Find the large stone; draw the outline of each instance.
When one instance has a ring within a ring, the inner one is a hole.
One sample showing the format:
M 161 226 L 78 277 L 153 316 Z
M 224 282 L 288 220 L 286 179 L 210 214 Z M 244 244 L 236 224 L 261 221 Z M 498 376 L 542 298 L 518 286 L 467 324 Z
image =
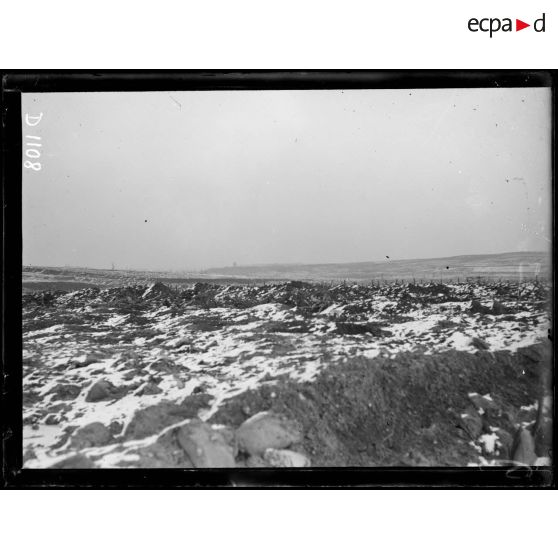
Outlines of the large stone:
M 138 396 L 150 395 L 154 395 L 162 393 L 163 391 L 156 383 L 152 381 L 148 381 L 139 388 L 134 394 Z
M 233 457 L 234 455 L 235 459 L 238 453 L 238 447 L 237 443 L 234 429 L 228 426 L 220 425 L 212 425 L 213 429 L 218 432 L 222 435 L 227 445 L 231 448 L 233 452 Z
M 81 393 L 81 389 L 78 385 L 72 384 L 57 384 L 47 393 L 52 394 L 52 400 L 74 400 Z
M 106 445 L 112 441 L 112 435 L 109 429 L 100 422 L 94 422 L 78 429 L 72 437 L 70 444 L 72 448 L 81 449 L 88 447 L 94 447 Z
M 311 465 L 310 459 L 306 456 L 300 453 L 289 450 L 268 448 L 263 455 L 264 460 L 272 467 L 310 467 Z
M 155 405 L 144 408 L 136 411 L 132 419 L 128 424 L 124 433 L 125 440 L 143 438 L 158 433 L 166 427 L 177 423 L 189 418 L 196 418 L 200 409 L 206 406 L 212 397 L 206 394 L 188 396 L 179 404 L 163 401 Z
M 236 439 L 240 450 L 251 455 L 262 455 L 267 448 L 281 449 L 286 448 L 295 443 L 302 441 L 302 429 L 298 423 L 281 415 L 271 412 L 261 412 L 246 420 L 237 430 L 236 435 Z
M 481 417 L 475 408 L 470 405 L 460 417 L 460 425 L 474 441 L 481 433 L 483 429 L 483 422 Z
M 235 467 L 234 452 L 233 448 L 228 444 L 225 435 L 219 429 L 213 428 L 208 424 L 198 419 L 194 419 L 176 429 L 176 434 L 178 442 L 188 456 L 190 460 L 196 468 L 230 468 Z
M 478 410 L 482 414 L 486 413 L 490 416 L 497 416 L 501 410 L 496 403 L 492 399 L 489 395 L 482 395 L 475 393 L 470 393 L 468 396 L 469 399 Z
M 104 354 L 99 352 L 94 352 L 88 353 L 83 354 L 76 358 L 72 359 L 73 368 L 78 368 L 85 367 L 91 364 L 100 362 L 102 359 L 106 358 Z
M 88 402 L 95 402 L 114 399 L 116 396 L 117 390 L 115 386 L 110 382 L 102 379 L 93 384 L 86 396 L 85 401 Z
M 486 314 L 490 313 L 490 309 L 487 307 L 483 305 L 477 300 L 473 300 L 472 299 L 471 304 L 469 311 L 472 313 Z
M 135 468 L 193 468 L 194 466 L 190 459 L 178 443 L 175 431 L 171 429 L 158 436 L 155 442 L 148 445 L 138 447 L 134 451 L 138 457 L 137 461 L 129 462 L 127 466 Z
M 56 425 L 60 423 L 61 421 L 60 417 L 53 413 L 50 414 L 45 417 L 45 424 L 48 425 Z
M 471 341 L 471 345 L 475 348 L 479 350 L 488 350 L 489 348 L 489 344 L 477 337 L 473 337 Z
M 529 430 L 525 428 L 521 428 L 518 432 L 515 439 L 513 451 L 513 461 L 526 465 L 533 465 L 537 459 L 537 456 L 535 452 L 535 442 L 533 436 Z

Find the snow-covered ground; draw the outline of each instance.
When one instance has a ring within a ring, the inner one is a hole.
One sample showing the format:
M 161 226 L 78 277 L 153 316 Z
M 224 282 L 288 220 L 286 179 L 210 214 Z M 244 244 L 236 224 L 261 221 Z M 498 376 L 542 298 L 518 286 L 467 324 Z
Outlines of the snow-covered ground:
M 541 307 L 540 292 L 524 291 L 521 298 L 506 300 L 506 314 L 489 313 L 497 297 L 489 286 L 477 286 L 471 297 L 471 286 L 455 285 L 446 294 L 424 296 L 402 288 L 395 295 L 356 287 L 353 296 L 346 285 L 342 297 L 331 287 L 331 302 L 309 312 L 305 306 L 268 300 L 244 308 L 230 302 L 239 300 L 242 288 L 252 297 L 258 294 L 257 287 L 218 287 L 210 307 L 151 286 L 140 292 L 78 291 L 60 296 L 47 305 L 24 303 L 23 371 L 24 393 L 24 467 L 47 467 L 68 453 L 68 432 L 90 423 L 117 424 L 122 433 L 137 410 L 165 401 L 180 403 L 191 394 L 206 393 L 208 402 L 198 415 L 205 421 L 215 413 L 224 400 L 283 375 L 304 383 L 313 380 L 329 363 L 356 356 L 389 358 L 402 351 L 419 351 L 429 354 L 442 351 L 513 351 L 546 338 L 550 326 L 548 313 Z M 86 451 L 103 456 L 100 464 L 107 467 L 135 460 L 128 448 L 150 443 L 150 439 L 127 441 L 116 454 L 112 445 Z M 94 402 L 85 400 L 92 384 L 105 379 L 118 389 L 118 397 Z M 284 284 L 266 287 L 264 300 L 281 299 L 285 291 Z M 472 297 L 486 307 L 487 313 L 470 313 Z M 490 449 L 496 444 L 495 434 L 487 434 L 479 443 Z M 350 323 L 357 333 L 344 333 L 342 324 Z

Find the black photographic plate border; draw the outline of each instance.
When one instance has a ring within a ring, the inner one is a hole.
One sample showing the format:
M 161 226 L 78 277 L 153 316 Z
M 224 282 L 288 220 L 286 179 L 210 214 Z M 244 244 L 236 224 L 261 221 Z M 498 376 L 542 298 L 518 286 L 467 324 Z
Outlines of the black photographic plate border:
M 22 281 L 22 199 L 22 144 L 21 93 L 38 92 L 165 91 L 202 90 L 386 89 L 550 87 L 552 91 L 552 197 L 554 209 L 554 181 L 556 98 L 555 94 L 556 72 L 545 70 L 469 70 L 355 71 L 345 70 L 317 71 L 233 70 L 179 71 L 43 71 L 26 70 L 2 72 L 2 187 L 4 228 L 3 232 L 2 307 L 3 356 L 1 382 L 2 447 L 2 488 L 91 488 L 95 489 L 148 488 L 299 488 L 546 488 L 555 486 L 554 464 L 550 467 L 380 468 L 232 469 L 22 469 Z M 553 210 L 553 277 L 554 281 L 554 214 Z

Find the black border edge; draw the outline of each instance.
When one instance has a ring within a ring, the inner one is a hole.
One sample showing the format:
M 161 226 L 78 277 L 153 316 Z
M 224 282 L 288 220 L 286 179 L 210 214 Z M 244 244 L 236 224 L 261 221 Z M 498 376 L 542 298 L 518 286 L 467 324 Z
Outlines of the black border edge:
M 15 371 L 21 370 L 22 340 L 21 287 L 22 242 L 21 237 L 21 189 L 22 179 L 21 94 L 14 92 L 7 92 L 2 89 L 1 103 L 2 117 L 2 191 L 3 233 L 2 251 L 3 255 L 2 270 L 2 360 L 1 385 L 2 445 L 1 449 L 3 485 L 10 477 L 14 480 L 14 472 L 22 467 L 22 389 L 21 374 Z
M 91 469 L 74 470 L 22 469 L 22 395 L 21 368 L 22 343 L 21 328 L 21 279 L 22 257 L 21 218 L 22 143 L 21 92 L 44 92 L 210 90 L 307 89 L 397 89 L 497 87 L 552 87 L 552 200 L 554 209 L 556 107 L 555 70 L 407 71 L 258 71 L 124 72 L 120 71 L 44 72 L 34 73 L 30 70 L 2 73 L 2 190 L 4 227 L 3 232 L 2 307 L 2 362 L 1 389 L 2 444 L 0 448 L 2 488 L 166 488 L 286 488 L 550 488 L 555 486 L 554 467 L 484 468 L 342 468 L 193 470 L 171 469 Z M 554 266 L 554 210 L 552 214 Z
M 484 468 L 473 467 L 469 468 L 322 468 L 300 469 L 210 469 L 86 469 L 78 470 L 22 469 L 9 479 L 7 486 L 13 488 L 61 488 L 110 489 L 133 488 L 153 489 L 218 488 L 341 488 L 345 489 L 380 488 L 492 488 L 500 487 L 519 488 L 542 488 L 551 486 L 555 478 L 549 467 L 525 467 L 513 469 L 494 467 Z
M 25 72 L 18 71 L 6 75 L 4 85 L 6 91 L 31 92 L 139 91 L 206 90 L 233 89 L 341 89 L 370 88 L 375 89 L 477 87 L 550 87 L 553 81 L 551 72 L 542 70 L 478 70 L 472 71 L 458 70 L 436 71 L 429 70 L 411 71 L 389 70 L 376 71 L 360 70 L 328 70 L 280 71 L 260 70 L 252 71 L 240 70 L 224 71 L 216 70 L 194 71 L 152 71 L 132 72 L 96 70 L 72 73 L 56 71 L 46 72 L 36 72 L 30 70 Z

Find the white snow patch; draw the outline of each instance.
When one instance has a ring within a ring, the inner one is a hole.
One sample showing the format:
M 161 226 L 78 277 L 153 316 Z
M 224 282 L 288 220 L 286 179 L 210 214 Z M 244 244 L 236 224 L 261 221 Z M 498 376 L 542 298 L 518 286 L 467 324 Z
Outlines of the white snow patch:
M 525 405 L 520 407 L 520 410 L 529 412 L 530 411 L 534 411 L 538 410 L 538 401 L 535 401 L 533 404 L 529 405 Z
M 487 453 L 494 453 L 496 447 L 496 443 L 500 440 L 497 435 L 498 434 L 493 433 L 489 434 L 484 434 L 479 437 L 478 442 L 482 444 L 484 448 Z
M 466 351 L 464 350 L 470 351 L 472 348 L 471 344 L 472 338 L 459 331 L 456 331 L 446 340 L 445 345 L 454 349 L 459 350 Z

